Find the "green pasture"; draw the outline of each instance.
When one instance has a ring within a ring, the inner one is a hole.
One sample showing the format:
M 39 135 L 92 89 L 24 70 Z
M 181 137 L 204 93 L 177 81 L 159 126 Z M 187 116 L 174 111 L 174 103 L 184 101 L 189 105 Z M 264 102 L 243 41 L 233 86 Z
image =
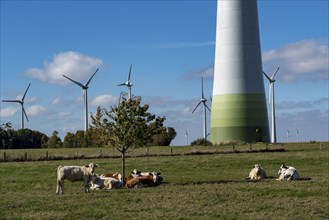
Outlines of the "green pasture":
M 285 152 L 247 152 L 250 146 L 235 146 L 235 150 L 246 149 L 245 153 L 233 153 L 232 146 L 222 147 L 210 147 L 204 152 L 214 152 L 209 154 L 193 155 L 165 155 L 159 152 L 166 150 L 170 153 L 170 147 L 164 148 L 157 147 L 131 152 L 133 154 L 152 153 L 153 156 L 141 157 L 131 157 L 126 160 L 127 172 L 136 169 L 161 172 L 165 182 L 161 186 L 153 188 L 131 189 L 126 188 L 109 191 L 94 191 L 84 194 L 82 182 L 72 182 L 65 181 L 64 195 L 56 195 L 56 170 L 58 165 L 82 165 L 94 162 L 100 164 L 95 173 L 114 172 L 121 170 L 121 158 L 104 158 L 69 160 L 28 161 L 24 162 L 0 162 L 0 219 L 151 219 L 300 219 L 329 219 L 329 178 L 328 143 L 310 143 L 284 145 Z M 284 161 L 288 165 L 292 165 L 298 169 L 302 179 L 297 181 L 276 181 L 279 165 Z M 256 163 L 262 164 L 269 178 L 255 182 L 246 180 L 252 165 Z M 185 152 L 201 151 L 203 147 L 174 147 L 174 151 L 179 150 Z M 78 149 L 87 155 L 90 149 Z M 55 149 L 53 153 L 57 153 L 64 149 Z M 14 153 L 26 152 L 26 150 L 18 150 Z M 93 149 L 95 153 L 101 149 Z M 67 149 L 68 154 L 72 149 Z M 33 154 L 33 149 L 28 152 Z M 0 154 L 5 151 L 1 149 Z

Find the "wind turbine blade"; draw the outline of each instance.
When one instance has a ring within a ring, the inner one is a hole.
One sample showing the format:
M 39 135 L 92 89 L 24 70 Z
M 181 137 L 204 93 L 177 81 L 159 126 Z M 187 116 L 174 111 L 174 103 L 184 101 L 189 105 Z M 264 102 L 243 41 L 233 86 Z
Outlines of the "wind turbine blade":
M 269 102 L 268 100 L 269 104 L 271 103 L 272 91 L 273 84 L 272 81 L 269 85 L 269 92 L 268 96 L 269 96 L 268 98 Z
M 120 106 L 122 95 L 123 95 L 121 91 L 120 94 L 118 102 L 118 108 Z
M 212 96 L 210 94 L 210 100 L 212 103 Z
M 29 88 L 31 84 L 30 82 L 21 100 L 24 101 L 26 95 Z
M 203 86 L 203 76 L 202 78 L 202 99 L 204 99 L 204 95 Z
M 122 86 L 126 85 L 126 83 L 122 83 L 117 86 Z
M 85 86 L 88 87 L 89 84 L 92 79 L 99 69 L 98 67 L 97 69 L 94 73 L 90 78 L 86 84 Z
M 2 100 L 2 102 L 16 102 L 20 103 L 20 100 Z
M 271 79 L 273 80 L 275 76 L 280 68 L 279 66 L 273 75 L 272 75 Z
M 267 79 L 271 82 L 272 81 L 270 77 L 263 71 L 263 73 Z
M 23 110 L 23 112 L 27 120 L 28 121 L 29 121 L 28 117 L 25 111 L 24 107 L 22 108 Z
M 208 107 L 206 103 L 204 103 L 204 104 L 209 111 L 210 113 L 211 111 L 209 107 Z
M 192 112 L 193 114 L 194 112 L 198 107 L 201 103 L 201 100 L 197 105 Z
M 84 88 L 86 87 L 82 84 L 64 75 L 63 74 L 64 77 L 76 84 L 83 88 Z
M 132 65 L 133 64 L 131 64 L 128 77 L 128 82 L 130 82 L 131 73 Z

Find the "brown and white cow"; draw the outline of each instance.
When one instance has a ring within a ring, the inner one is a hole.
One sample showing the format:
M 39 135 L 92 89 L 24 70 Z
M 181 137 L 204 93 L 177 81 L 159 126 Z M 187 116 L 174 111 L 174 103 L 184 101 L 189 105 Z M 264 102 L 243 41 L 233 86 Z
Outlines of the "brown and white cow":
M 126 179 L 126 186 L 129 188 L 140 188 L 156 186 L 161 184 L 163 180 L 163 178 L 159 172 L 142 172 L 135 169 L 135 170 L 132 171 L 130 176 Z

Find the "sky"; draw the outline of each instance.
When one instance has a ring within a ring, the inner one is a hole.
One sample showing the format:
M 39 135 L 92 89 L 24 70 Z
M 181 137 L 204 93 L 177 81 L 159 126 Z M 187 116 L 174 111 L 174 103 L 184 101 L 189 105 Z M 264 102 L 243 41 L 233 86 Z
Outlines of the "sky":
M 62 76 L 66 75 L 84 85 L 98 67 L 99 70 L 90 83 L 88 91 L 89 112 L 95 113 L 97 107 L 109 108 L 117 104 L 120 92 L 127 92 L 127 88 L 116 86 L 127 81 L 130 65 L 132 65 L 131 78 L 133 95 L 142 97 L 142 103 L 150 105 L 149 112 L 166 117 L 165 126 L 175 128 L 177 135 L 171 145 L 175 146 L 184 145 L 203 136 L 203 116 L 201 106 L 192 114 L 201 97 L 201 77 L 204 77 L 204 95 L 208 99 L 207 104 L 211 109 L 210 97 L 213 90 L 213 69 L 215 54 L 217 0 L 117 1 L 13 1 L 1 0 L 0 31 L 0 100 L 21 99 L 29 83 L 32 83 L 26 95 L 24 105 L 29 121 L 25 121 L 25 127 L 42 132 L 49 136 L 56 130 L 62 139 L 68 133 L 84 129 L 83 90 Z M 275 83 L 277 134 L 277 142 L 314 141 L 329 141 L 328 78 L 328 0 L 288 0 L 284 1 L 270 0 L 258 0 L 258 8 L 263 68 L 265 72 L 270 75 L 280 66 Z M 14 129 L 21 129 L 21 109 L 18 103 L 0 102 L 0 124 L 11 122 Z M 268 82 L 264 79 L 266 93 L 268 97 Z M 270 104 L 268 105 L 269 125 L 271 120 Z M 210 114 L 207 112 L 207 126 L 209 127 Z

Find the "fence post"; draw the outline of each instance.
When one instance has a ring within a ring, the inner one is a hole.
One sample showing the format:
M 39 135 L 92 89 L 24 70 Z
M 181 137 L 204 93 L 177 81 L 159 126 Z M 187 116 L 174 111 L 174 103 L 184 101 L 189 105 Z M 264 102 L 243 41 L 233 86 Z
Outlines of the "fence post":
M 4 157 L 4 161 L 8 160 L 7 159 L 6 156 L 6 152 L 4 152 L 4 156 L 2 157 Z
M 102 158 L 102 149 L 100 149 L 100 158 Z
M 249 146 L 250 148 L 250 152 L 252 149 L 252 144 L 250 144 Z
M 25 161 L 27 161 L 27 153 L 26 151 L 24 157 Z
M 46 151 L 46 157 L 45 155 L 47 161 L 48 159 L 48 151 Z
M 233 143 L 232 148 L 234 152 L 235 150 L 235 145 Z
M 173 148 L 171 148 L 171 157 L 173 154 Z

